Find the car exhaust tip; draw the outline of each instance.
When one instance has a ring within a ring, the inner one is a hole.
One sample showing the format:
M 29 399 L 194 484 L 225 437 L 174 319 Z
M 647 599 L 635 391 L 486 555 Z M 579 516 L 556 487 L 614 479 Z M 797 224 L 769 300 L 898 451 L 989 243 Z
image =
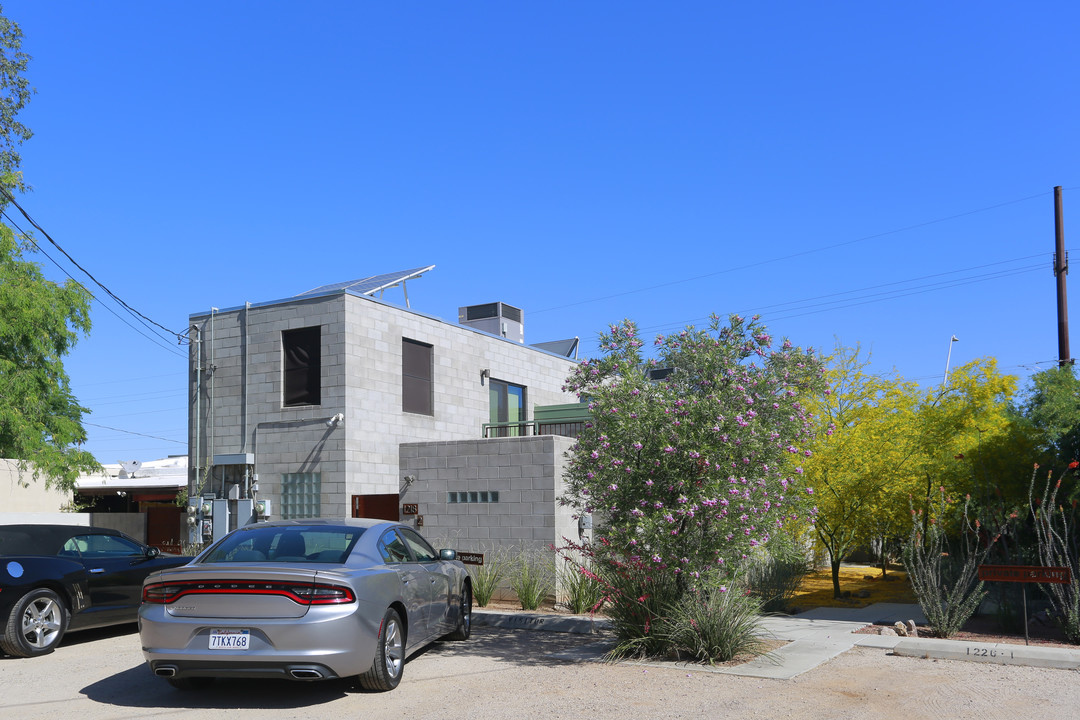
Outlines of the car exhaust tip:
M 290 668 L 288 672 L 293 679 L 305 681 L 320 680 L 325 678 L 324 674 L 317 669 L 311 668 Z
M 155 676 L 170 678 L 175 676 L 177 671 L 176 667 L 172 666 L 159 666 L 154 669 Z

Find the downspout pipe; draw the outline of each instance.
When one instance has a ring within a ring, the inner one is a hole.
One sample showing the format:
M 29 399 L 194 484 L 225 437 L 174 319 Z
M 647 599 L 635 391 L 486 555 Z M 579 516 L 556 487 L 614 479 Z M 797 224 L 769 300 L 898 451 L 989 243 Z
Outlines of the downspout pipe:
M 192 457 L 194 468 L 194 482 L 189 481 L 189 487 L 194 491 L 197 487 L 197 482 L 200 474 L 201 460 L 201 447 L 200 443 L 201 427 L 200 423 L 201 413 L 201 396 L 202 392 L 201 379 L 201 347 L 202 341 L 200 328 L 194 324 L 190 327 L 194 334 L 193 350 L 195 369 L 195 388 L 194 453 Z

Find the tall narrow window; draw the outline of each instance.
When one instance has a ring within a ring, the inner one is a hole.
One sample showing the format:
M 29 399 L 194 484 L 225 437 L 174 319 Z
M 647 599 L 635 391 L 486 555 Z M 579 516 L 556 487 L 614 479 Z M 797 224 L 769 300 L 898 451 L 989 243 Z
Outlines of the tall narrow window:
M 283 406 L 318 405 L 321 401 L 320 393 L 321 387 L 321 327 L 315 327 L 282 331 L 283 363 Z
M 489 383 L 490 407 L 490 423 L 523 423 L 526 419 L 526 387 L 492 379 Z M 520 424 L 509 424 L 494 429 L 493 435 L 497 437 L 513 437 L 520 436 L 525 434 L 524 426 Z
M 403 338 L 402 343 L 402 410 L 406 412 L 429 415 L 434 415 L 433 402 L 433 346 Z

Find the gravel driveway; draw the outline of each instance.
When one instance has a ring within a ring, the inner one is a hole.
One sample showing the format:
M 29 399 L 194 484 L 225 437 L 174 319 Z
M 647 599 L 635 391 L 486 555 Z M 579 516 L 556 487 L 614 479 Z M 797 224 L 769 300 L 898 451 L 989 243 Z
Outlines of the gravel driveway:
M 239 720 L 245 718 L 366 718 L 465 719 L 567 718 L 592 720 L 646 718 L 899 718 L 906 720 L 954 718 L 1007 719 L 1034 717 L 1047 720 L 1075 718 L 1080 704 L 1080 672 L 905 658 L 858 647 L 792 680 L 765 680 L 712 673 L 695 666 L 610 664 L 565 659 L 565 653 L 588 654 L 592 636 L 477 627 L 470 642 L 440 642 L 409 661 L 399 689 L 385 694 L 359 693 L 343 681 L 311 684 L 247 680 L 220 681 L 207 691 L 181 692 L 149 674 L 133 627 L 75 633 L 52 655 L 26 660 L 0 657 L 0 717 L 17 719 L 58 718 L 80 720 L 132 718 L 178 718 Z

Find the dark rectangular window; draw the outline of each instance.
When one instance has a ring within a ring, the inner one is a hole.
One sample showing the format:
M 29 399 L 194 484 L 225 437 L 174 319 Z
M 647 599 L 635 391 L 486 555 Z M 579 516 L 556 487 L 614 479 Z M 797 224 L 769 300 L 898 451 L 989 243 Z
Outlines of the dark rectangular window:
M 283 406 L 318 405 L 321 401 L 321 327 L 316 327 L 282 331 L 283 363 Z
M 403 338 L 402 343 L 402 410 L 406 412 L 429 415 L 434 415 L 433 404 L 433 346 Z

